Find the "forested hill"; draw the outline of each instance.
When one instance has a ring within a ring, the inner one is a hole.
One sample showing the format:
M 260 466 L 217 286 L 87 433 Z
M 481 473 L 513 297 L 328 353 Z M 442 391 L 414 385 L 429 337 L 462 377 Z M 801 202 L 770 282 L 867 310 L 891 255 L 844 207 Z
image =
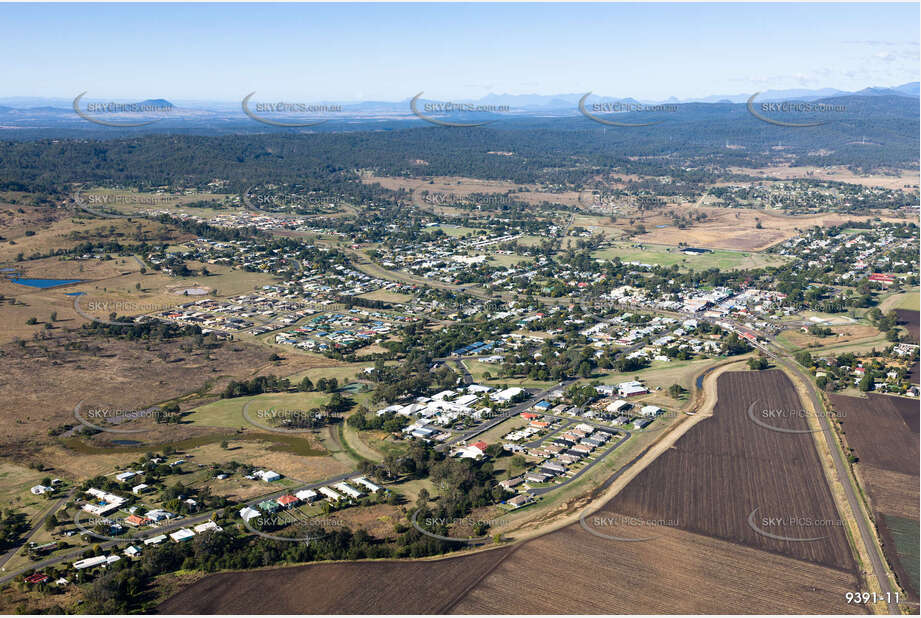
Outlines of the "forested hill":
M 573 185 L 585 182 L 600 171 L 705 175 L 724 166 L 758 167 L 778 163 L 800 165 L 844 165 L 864 170 L 917 166 L 919 143 L 918 98 L 891 96 L 845 96 L 822 101 L 847 108 L 844 112 L 817 115 L 827 123 L 813 128 L 777 126 L 755 118 L 743 104 L 684 104 L 677 112 L 657 114 L 663 121 L 653 126 L 635 127 L 604 126 L 584 117 L 549 118 L 517 117 L 474 128 L 447 128 L 404 122 L 402 129 L 380 130 L 380 125 L 358 124 L 347 131 L 303 132 L 288 130 L 223 135 L 147 134 L 126 137 L 121 130 L 98 131 L 93 139 L 42 139 L 0 142 L 0 188 L 53 191 L 70 182 L 129 183 L 136 185 L 202 185 L 216 178 L 229 180 L 234 191 L 250 182 L 340 178 L 354 180 L 355 170 L 364 169 L 388 175 L 453 175 Z M 790 123 L 816 119 L 817 114 L 766 114 Z M 637 122 L 651 117 L 640 112 L 616 115 L 619 122 Z

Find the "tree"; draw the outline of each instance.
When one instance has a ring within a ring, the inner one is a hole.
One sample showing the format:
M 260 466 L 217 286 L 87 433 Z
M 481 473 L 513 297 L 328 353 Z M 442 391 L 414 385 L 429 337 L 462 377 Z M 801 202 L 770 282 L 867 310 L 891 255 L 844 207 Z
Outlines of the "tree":
M 797 363 L 805 367 L 809 367 L 813 365 L 813 360 L 811 354 L 807 351 L 801 351 L 796 353 L 794 357 Z

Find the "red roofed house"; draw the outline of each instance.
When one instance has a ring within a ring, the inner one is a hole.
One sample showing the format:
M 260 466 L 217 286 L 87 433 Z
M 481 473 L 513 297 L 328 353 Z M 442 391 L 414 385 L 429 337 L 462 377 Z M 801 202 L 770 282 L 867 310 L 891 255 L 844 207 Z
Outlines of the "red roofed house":
M 483 441 L 480 441 L 476 442 L 472 445 L 485 453 L 485 451 L 488 445 L 484 442 Z
M 132 514 L 124 519 L 126 523 L 132 526 L 139 527 L 145 525 L 151 524 L 152 520 L 148 518 Z
M 527 412 L 523 412 L 519 415 L 523 418 L 527 420 L 533 420 L 539 418 L 539 415 L 534 413 Z
M 293 495 L 288 494 L 282 496 L 277 499 L 277 503 L 281 506 L 285 508 L 291 507 L 299 502 L 298 498 Z
M 23 579 L 27 583 L 34 584 L 38 584 L 43 583 L 49 580 L 51 578 L 47 575 L 42 573 L 35 573 Z
M 879 282 L 885 284 L 891 284 L 895 282 L 895 278 L 893 276 L 879 273 L 871 273 L 868 278 L 870 281 Z

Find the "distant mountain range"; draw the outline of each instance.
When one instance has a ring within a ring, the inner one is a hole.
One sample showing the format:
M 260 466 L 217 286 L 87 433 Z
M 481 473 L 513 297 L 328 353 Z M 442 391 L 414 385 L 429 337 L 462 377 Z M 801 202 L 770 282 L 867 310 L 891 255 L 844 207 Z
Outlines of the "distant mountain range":
M 132 127 L 142 125 L 157 131 L 203 130 L 208 131 L 270 130 L 281 126 L 292 127 L 298 122 L 313 119 L 327 119 L 317 130 L 358 129 L 374 123 L 381 128 L 395 128 L 407 122 L 418 124 L 419 120 L 410 108 L 411 97 L 398 101 L 367 101 L 357 102 L 335 101 L 287 101 L 302 104 L 336 106 L 335 111 L 316 113 L 266 111 L 264 104 L 271 100 L 254 97 L 248 103 L 249 119 L 241 108 L 241 101 L 171 101 L 164 98 L 153 98 L 142 101 L 114 101 L 123 109 L 99 111 L 99 104 L 113 102 L 84 96 L 79 102 L 80 116 L 74 113 L 74 100 L 62 98 L 16 97 L 0 98 L 0 138 L 19 131 L 53 133 L 58 130 L 79 132 L 94 128 L 89 120 L 101 119 L 100 125 Z M 503 106 L 509 109 L 476 112 L 477 119 L 500 121 L 514 119 L 579 118 L 579 103 L 586 93 L 545 94 L 489 94 L 478 99 L 456 99 L 450 103 L 483 106 Z M 891 87 L 870 87 L 851 92 L 831 88 L 813 89 L 768 90 L 757 94 L 757 103 L 788 101 L 807 102 L 849 100 L 855 110 L 870 110 L 870 97 L 885 102 L 885 106 L 905 108 L 921 97 L 918 81 Z M 684 112 L 695 114 L 717 111 L 724 106 L 744 112 L 746 104 L 753 93 L 708 96 L 703 98 L 652 100 L 598 95 L 594 92 L 585 104 L 677 105 Z M 471 112 L 443 112 L 437 105 L 449 102 L 420 97 L 415 103 L 420 114 L 430 118 L 453 119 L 471 118 Z

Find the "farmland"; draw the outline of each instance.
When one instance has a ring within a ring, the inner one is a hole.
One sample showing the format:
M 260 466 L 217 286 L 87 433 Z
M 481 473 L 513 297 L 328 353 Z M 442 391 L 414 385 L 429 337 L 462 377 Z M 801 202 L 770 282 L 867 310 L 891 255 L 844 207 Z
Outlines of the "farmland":
M 841 528 L 823 530 L 829 537 L 818 543 L 779 542 L 745 534 L 745 520 L 752 499 L 766 512 L 831 519 L 836 516 L 810 436 L 783 434 L 758 427 L 747 418 L 745 393 L 752 393 L 766 407 L 791 409 L 799 404 L 786 377 L 778 371 L 758 373 L 727 372 L 716 380 L 719 398 L 712 418 L 703 418 L 594 516 L 609 517 L 627 513 L 626 508 L 653 487 L 656 495 L 674 493 L 691 517 L 666 511 L 671 502 L 663 501 L 654 519 L 674 518 L 676 525 L 657 525 L 652 540 L 632 543 L 596 537 L 576 523 L 511 547 L 432 561 L 333 563 L 283 569 L 214 575 L 204 579 L 161 604 L 159 612 L 183 611 L 221 613 L 239 612 L 249 598 L 256 599 L 260 613 L 350 613 L 385 604 L 391 612 L 475 614 L 502 613 L 565 613 L 575 607 L 588 614 L 633 613 L 861 613 L 863 606 L 847 605 L 843 595 L 857 586 L 847 541 Z M 727 486 L 745 499 L 722 495 L 725 508 L 701 497 Z M 413 572 L 424 567 L 427 594 L 420 596 Z M 658 475 L 662 469 L 689 489 L 663 485 Z M 805 425 L 803 420 L 779 421 L 788 428 Z M 818 545 L 810 551 L 795 553 L 798 545 Z M 698 512 L 695 501 L 708 505 L 710 512 Z M 552 576 L 534 565 L 552 565 Z M 701 461 L 695 465 L 685 455 L 691 453 Z M 694 517 L 699 531 L 689 530 Z
M 844 595 L 854 584 L 853 577 L 846 573 L 672 528 L 663 529 L 654 541 L 632 543 L 600 539 L 587 533 L 577 524 L 526 543 L 512 554 L 453 606 L 451 614 L 481 614 L 500 613 L 543 614 L 566 613 L 577 607 L 583 612 L 593 614 L 639 614 L 680 613 L 741 614 L 764 611 L 770 613 L 858 613 L 859 607 L 844 605 Z M 553 565 L 551 576 L 534 565 Z
M 290 568 L 219 574 L 201 580 L 160 605 L 159 612 L 169 614 L 244 614 L 248 613 L 271 614 L 357 614 L 372 611 L 413 614 L 443 613 L 485 574 L 489 572 L 510 553 L 511 547 L 435 561 L 414 561 L 410 562 L 376 561 L 322 564 Z
M 904 327 L 908 332 L 910 341 L 917 344 L 919 340 L 919 311 L 915 310 L 914 311 L 906 309 L 897 309 L 896 312 L 898 319 L 899 325 Z
M 867 399 L 837 395 L 829 395 L 836 414 L 840 418 L 846 442 L 858 459 L 856 466 L 857 476 L 867 493 L 886 556 L 903 587 L 917 601 L 919 589 L 918 577 L 919 475 L 919 417 L 917 402 L 907 399 L 870 393 Z
M 679 528 L 844 570 L 854 570 L 854 564 L 846 536 L 809 433 L 783 433 L 760 426 L 748 417 L 749 408 L 786 411 L 781 417 L 770 418 L 769 423 L 781 429 L 807 430 L 806 420 L 796 413 L 802 406 L 788 378 L 781 371 L 765 371 L 760 373 L 732 372 L 722 375 L 718 381 L 718 399 L 713 418 L 704 421 L 690 431 L 671 449 L 642 472 L 606 509 L 618 514 L 646 519 L 676 521 Z M 816 541 L 779 540 L 758 533 L 751 527 L 749 518 L 756 508 L 758 520 L 775 517 L 782 521 L 770 523 L 770 529 L 758 526 L 770 534 L 796 539 L 823 537 Z M 819 526 L 809 527 L 793 518 L 803 518 L 816 522 L 829 522 Z

